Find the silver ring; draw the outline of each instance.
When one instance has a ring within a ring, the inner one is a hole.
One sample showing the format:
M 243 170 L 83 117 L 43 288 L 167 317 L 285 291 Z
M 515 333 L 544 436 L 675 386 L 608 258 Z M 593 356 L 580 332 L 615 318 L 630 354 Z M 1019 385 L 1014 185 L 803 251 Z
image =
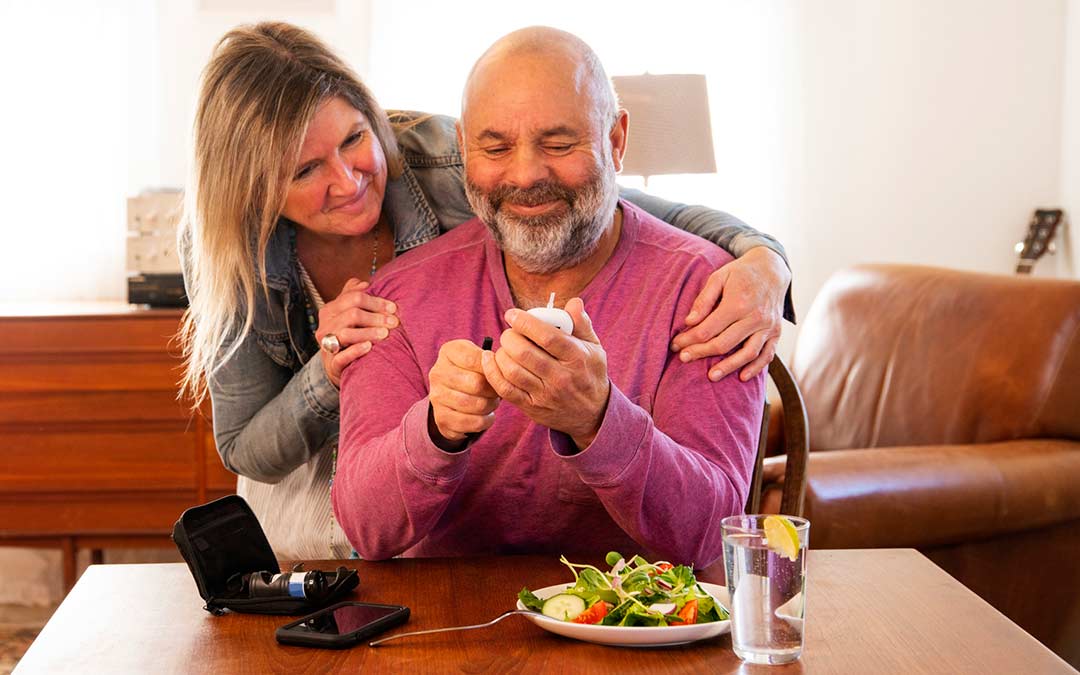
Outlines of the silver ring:
M 337 354 L 341 349 L 341 345 L 339 340 L 333 333 L 328 333 L 321 339 L 320 343 L 321 349 L 331 354 Z

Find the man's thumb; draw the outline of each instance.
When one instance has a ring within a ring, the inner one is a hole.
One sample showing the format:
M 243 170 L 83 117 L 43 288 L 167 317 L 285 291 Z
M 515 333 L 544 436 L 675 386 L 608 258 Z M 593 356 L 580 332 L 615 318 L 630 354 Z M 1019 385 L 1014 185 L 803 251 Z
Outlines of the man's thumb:
M 573 332 L 573 336 L 590 343 L 599 344 L 599 340 L 594 331 L 590 317 L 585 311 L 583 301 L 576 297 L 569 300 L 565 306 L 565 311 L 570 314 L 574 325 Z

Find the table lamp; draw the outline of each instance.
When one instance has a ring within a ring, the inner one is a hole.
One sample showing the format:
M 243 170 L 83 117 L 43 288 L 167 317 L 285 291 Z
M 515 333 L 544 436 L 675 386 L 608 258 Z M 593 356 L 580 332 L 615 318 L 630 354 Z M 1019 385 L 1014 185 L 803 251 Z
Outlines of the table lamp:
M 650 176 L 668 174 L 714 173 L 716 169 L 705 76 L 698 74 L 681 74 L 659 75 L 646 74 L 635 76 L 614 76 L 612 80 L 623 107 L 628 110 L 630 118 L 629 139 L 622 174 L 643 176 L 646 187 Z

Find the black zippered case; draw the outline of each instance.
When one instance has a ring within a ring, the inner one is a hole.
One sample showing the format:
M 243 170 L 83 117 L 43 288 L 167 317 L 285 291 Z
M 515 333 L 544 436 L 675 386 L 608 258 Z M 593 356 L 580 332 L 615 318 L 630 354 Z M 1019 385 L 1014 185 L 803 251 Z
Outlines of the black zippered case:
M 249 598 L 239 581 L 243 575 L 265 571 L 277 573 L 280 569 L 275 555 L 256 516 L 244 499 L 237 495 L 230 495 L 206 504 L 186 509 L 174 525 L 172 538 L 188 565 L 205 605 L 204 609 L 216 615 L 223 614 L 226 609 L 238 612 L 268 614 L 300 614 L 315 611 L 340 600 L 359 584 L 358 571 L 341 567 L 332 572 L 326 572 L 327 591 L 324 597 L 317 599 L 291 597 L 269 598 Z M 302 565 L 298 565 L 292 572 L 302 572 Z

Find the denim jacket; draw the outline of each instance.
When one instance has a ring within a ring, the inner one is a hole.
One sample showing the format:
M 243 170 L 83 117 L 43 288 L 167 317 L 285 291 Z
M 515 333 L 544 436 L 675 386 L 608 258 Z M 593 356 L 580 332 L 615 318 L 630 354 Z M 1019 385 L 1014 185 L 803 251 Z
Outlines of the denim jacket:
M 231 471 L 264 483 L 275 483 L 306 462 L 337 437 L 339 425 L 339 394 L 324 372 L 313 333 L 308 326 L 302 286 L 288 223 L 282 222 L 272 235 L 265 255 L 269 301 L 258 291 L 252 329 L 232 357 L 209 380 L 215 435 L 222 462 Z M 395 252 L 403 253 L 474 217 L 463 188 L 463 164 L 457 145 L 453 117 L 434 116 L 398 135 L 405 166 L 400 178 L 387 181 L 383 207 L 395 229 Z M 733 216 L 703 207 L 675 204 L 634 190 L 620 189 L 621 196 L 661 219 L 712 241 L 737 256 L 761 244 L 786 257 L 777 240 L 753 230 Z

